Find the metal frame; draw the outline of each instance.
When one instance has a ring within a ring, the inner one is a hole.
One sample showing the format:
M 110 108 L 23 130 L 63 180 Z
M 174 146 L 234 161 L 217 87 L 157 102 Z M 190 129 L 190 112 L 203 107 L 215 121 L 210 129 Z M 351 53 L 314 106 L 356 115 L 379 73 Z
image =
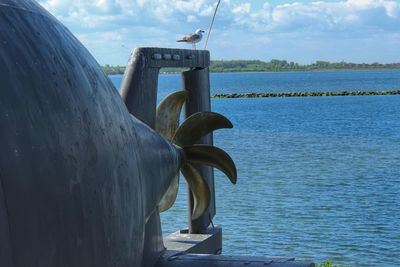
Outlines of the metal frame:
M 185 117 L 200 111 L 211 111 L 210 98 L 209 68 L 210 62 L 210 56 L 209 51 L 203 50 L 172 49 L 170 48 L 137 48 L 132 53 L 128 62 L 127 66 L 120 89 L 120 93 L 130 113 L 146 123 L 154 129 L 155 127 L 158 76 L 161 68 L 166 67 L 175 67 L 190 68 L 182 73 L 182 86 L 188 93 L 185 105 Z M 193 200 L 191 196 L 190 189 L 188 199 L 189 213 L 189 234 L 204 234 L 209 232 L 208 227 L 212 219 L 215 215 L 215 201 L 214 176 L 212 168 L 203 166 L 198 166 L 199 171 L 208 184 L 211 192 L 211 199 L 209 207 L 202 217 L 192 221 L 191 214 L 193 204 Z M 151 265 L 151 260 L 164 251 L 159 213 L 156 211 L 152 216 L 146 225 L 145 240 L 145 248 L 144 263 Z M 201 140 L 200 143 L 212 145 L 212 135 L 210 134 Z M 220 236 L 222 231 L 217 231 L 219 236 L 215 238 L 216 246 L 222 248 L 222 239 Z M 208 251 L 202 251 L 205 253 L 215 253 Z

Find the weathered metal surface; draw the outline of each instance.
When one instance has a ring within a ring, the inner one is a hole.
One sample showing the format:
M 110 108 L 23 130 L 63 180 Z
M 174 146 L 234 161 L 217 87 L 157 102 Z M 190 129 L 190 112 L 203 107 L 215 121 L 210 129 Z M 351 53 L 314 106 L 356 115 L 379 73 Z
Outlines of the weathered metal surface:
M 164 249 L 157 205 L 182 163 L 181 151 L 153 131 L 155 119 L 155 104 L 158 70 L 168 62 L 173 62 L 177 67 L 185 65 L 208 66 L 208 52 L 179 51 L 158 49 L 138 50 L 140 55 L 131 60 L 137 62 L 127 69 L 121 92 L 125 103 L 95 60 L 73 35 L 53 17 L 32 0 L 0 0 L 0 218 L 0 266 L 150 266 Z M 193 262 L 193 258 L 174 256 L 174 264 L 203 264 Z M 218 263 L 222 258 L 203 257 Z M 166 263 L 163 257 L 160 263 L 170 264 L 171 258 Z M 200 80 L 193 84 L 202 84 Z
M 159 200 L 180 166 L 180 155 L 176 148 L 141 122 L 130 115 L 124 103 L 110 81 L 90 54 L 66 28 L 33 1 L 23 0 L 0 0 L 0 185 L 0 230 L 1 266 L 140 266 L 143 255 L 145 220 L 154 211 Z M 156 216 L 155 223 L 160 223 Z
M 145 228 L 145 235 L 144 246 L 142 266 L 145 267 L 153 266 L 165 250 L 161 228 L 160 215 L 158 211 L 155 211 L 147 222 Z
M 151 67 L 147 54 L 143 53 L 139 48 L 131 55 L 126 68 L 120 89 L 120 93 L 130 113 L 139 118 L 151 127 L 155 129 L 157 91 L 159 68 Z
M 208 68 L 203 68 L 183 72 L 182 75 L 183 88 L 189 93 L 186 101 L 184 110 L 186 118 L 197 112 L 204 111 L 211 111 L 210 96 L 210 91 L 209 72 Z M 193 198 L 190 189 L 188 189 L 189 193 L 188 201 L 189 207 L 189 232 L 193 234 L 198 233 L 202 233 L 202 231 L 206 230 L 210 223 L 216 212 L 215 201 L 214 176 L 213 169 L 210 167 L 202 165 L 198 165 L 197 168 L 201 175 L 206 181 L 210 189 L 210 203 L 209 207 L 201 217 L 195 220 L 192 220 Z M 204 144 L 212 145 L 212 134 L 210 134 L 200 140 L 199 143 Z
M 240 256 L 213 255 L 197 254 L 189 254 L 178 251 L 169 251 L 160 258 L 155 267 L 227 267 L 240 267 L 244 266 L 261 267 L 312 267 L 316 266 L 314 264 L 297 262 L 293 258 L 273 257 Z
M 188 228 L 171 234 L 164 238 L 164 243 L 168 251 L 180 251 L 188 253 L 205 254 L 220 254 L 222 251 L 222 229 L 219 225 L 214 227 L 210 227 L 202 234 L 189 234 Z
M 128 62 L 120 88 L 120 92 L 131 113 L 139 117 L 149 117 L 150 121 L 143 119 L 148 125 L 154 125 L 155 114 L 152 113 L 155 112 L 158 78 L 160 68 L 167 67 L 202 68 L 208 67 L 210 63 L 210 58 L 209 51 L 167 48 L 143 47 L 145 48 L 136 48 L 132 53 Z M 143 104 L 145 106 L 152 106 L 152 110 L 142 109 Z M 146 114 L 150 111 L 150 115 Z
M 182 107 L 186 98 L 186 91 L 177 91 L 169 95 L 162 100 L 157 107 L 156 114 L 156 131 L 162 135 L 167 139 L 172 141 L 177 130 L 179 126 L 180 115 Z M 179 173 L 173 180 L 169 188 L 165 194 L 162 198 L 159 204 L 159 211 L 162 212 L 167 210 L 172 207 L 176 199 L 178 193 L 179 185 Z
M 137 49 L 131 54 L 120 88 L 120 93 L 130 113 L 144 122 L 150 127 L 155 129 L 156 117 L 157 85 L 158 81 L 159 68 L 154 68 L 149 65 L 149 59 L 147 54 L 142 49 Z M 144 251 L 142 265 L 143 267 L 155 265 L 154 263 L 165 249 L 162 238 L 162 232 L 159 211 L 157 209 L 152 211 L 149 219 L 146 223 L 144 235 Z M 160 60 L 162 57 L 160 53 Z
M 10 230 L 9 232 L 10 227 L 9 225 L 8 218 L 6 202 L 5 195 L 4 196 L 1 180 L 2 182 L 1 172 L 0 175 L 0 262 L 2 266 L 13 266 L 12 251 L 10 236 Z
M 165 67 L 172 67 L 203 68 L 208 67 L 210 63 L 208 51 L 198 50 L 188 50 L 165 48 L 137 48 L 131 53 L 120 89 L 120 93 L 130 112 L 153 128 L 155 128 L 158 76 L 160 68 Z M 145 258 L 144 264 L 151 265 L 153 259 L 163 251 L 162 234 L 161 227 L 154 222 L 146 225 L 146 235 L 145 250 L 147 254 Z M 195 107 L 197 111 L 210 110 L 209 103 L 209 85 L 208 68 L 206 72 L 195 72 L 200 74 L 194 81 L 192 86 L 188 85 L 189 91 L 195 84 L 196 90 L 206 90 L 207 93 L 196 92 L 191 95 L 188 101 L 197 101 Z M 215 215 L 214 188 L 213 179 L 207 178 L 212 173 L 212 168 L 208 167 L 199 167 L 207 171 L 206 178 L 212 192 L 211 212 L 207 211 L 206 216 L 199 220 L 204 222 L 200 224 L 202 230 L 205 230 L 209 224 L 211 218 Z M 200 101 L 208 102 L 208 108 L 199 109 L 197 100 L 190 100 L 197 97 L 197 94 L 204 94 Z M 158 217 L 159 213 L 153 216 Z
M 143 56 L 144 62 L 145 60 L 147 66 L 151 68 L 175 67 L 188 68 L 204 68 L 209 67 L 210 63 L 210 56 L 209 51 L 205 50 L 198 50 L 182 49 L 170 48 L 148 47 L 144 47 L 140 48 L 136 48 L 132 54 L 136 57 L 139 55 Z

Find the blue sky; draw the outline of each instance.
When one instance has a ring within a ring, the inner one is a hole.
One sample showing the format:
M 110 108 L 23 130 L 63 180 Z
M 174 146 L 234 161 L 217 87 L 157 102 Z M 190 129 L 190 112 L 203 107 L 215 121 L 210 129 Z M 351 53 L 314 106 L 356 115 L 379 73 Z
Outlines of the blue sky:
M 317 60 L 363 62 L 369 63 L 374 62 L 400 62 L 400 0 L 339 0 L 323 1 L 301 0 L 222 0 L 210 39 L 208 48 L 213 59 L 284 59 L 301 63 L 310 63 Z M 208 29 L 217 0 L 93 0 L 89 1 L 75 0 L 40 0 L 39 2 L 71 30 L 83 43 L 101 64 L 125 65 L 132 48 L 142 46 L 154 46 L 188 48 L 192 47 L 175 41 L 181 36 L 191 32 L 198 28 Z M 204 47 L 204 41 L 197 46 Z

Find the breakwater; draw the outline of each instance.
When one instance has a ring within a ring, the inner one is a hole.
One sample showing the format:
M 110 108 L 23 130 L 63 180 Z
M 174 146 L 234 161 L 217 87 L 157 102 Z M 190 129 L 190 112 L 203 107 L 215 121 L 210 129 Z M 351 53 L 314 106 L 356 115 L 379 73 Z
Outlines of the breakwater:
M 266 93 L 241 93 L 235 94 L 237 93 L 227 94 L 215 94 L 211 96 L 214 98 L 255 98 L 288 97 L 311 97 L 334 96 L 357 96 L 380 95 L 400 95 L 400 90 L 394 90 L 390 91 L 348 91 L 326 92 L 282 92 L 272 93 L 274 92 Z

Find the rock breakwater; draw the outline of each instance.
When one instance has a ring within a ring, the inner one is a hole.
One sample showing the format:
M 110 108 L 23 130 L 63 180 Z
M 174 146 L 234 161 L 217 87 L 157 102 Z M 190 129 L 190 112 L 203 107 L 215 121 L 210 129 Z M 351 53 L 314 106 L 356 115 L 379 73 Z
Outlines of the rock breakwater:
M 380 95 L 400 95 L 400 90 L 393 90 L 391 91 L 348 91 L 326 92 L 286 92 L 272 93 L 274 92 L 268 93 L 243 93 L 235 94 L 237 93 L 229 94 L 215 94 L 211 97 L 216 98 L 265 98 L 270 97 L 268 98 L 275 97 L 311 97 L 334 96 L 357 96 Z

